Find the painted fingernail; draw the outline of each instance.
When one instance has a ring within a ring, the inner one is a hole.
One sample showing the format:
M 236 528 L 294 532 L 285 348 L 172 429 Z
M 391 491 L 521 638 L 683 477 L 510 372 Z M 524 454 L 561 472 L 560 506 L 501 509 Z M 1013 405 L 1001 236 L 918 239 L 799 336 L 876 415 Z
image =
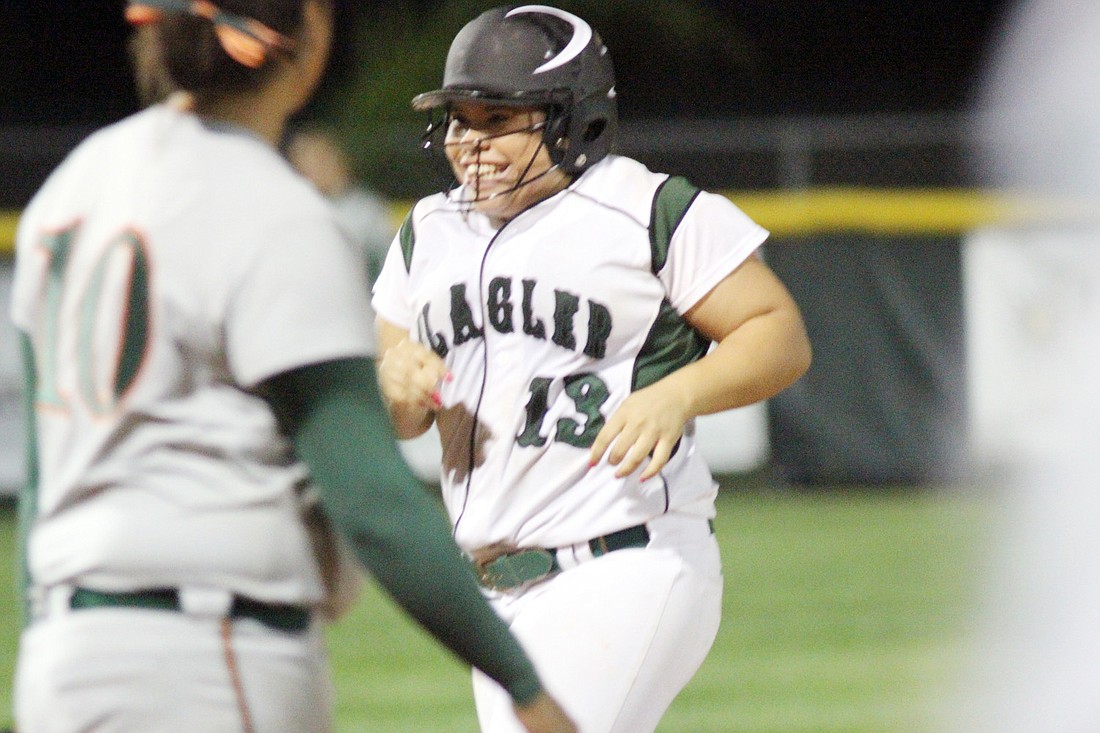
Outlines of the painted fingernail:
M 443 404 L 441 395 L 439 391 L 433 391 L 430 396 L 432 403 L 439 407 Z
M 453 373 L 449 372 L 445 372 L 444 378 L 444 382 L 449 383 L 451 383 L 454 379 Z

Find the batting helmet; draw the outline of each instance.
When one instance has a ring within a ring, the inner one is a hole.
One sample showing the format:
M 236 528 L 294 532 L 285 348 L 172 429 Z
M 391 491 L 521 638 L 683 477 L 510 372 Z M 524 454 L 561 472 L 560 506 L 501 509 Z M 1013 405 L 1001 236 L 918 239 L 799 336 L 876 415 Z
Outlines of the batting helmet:
M 442 89 L 417 95 L 411 102 L 415 110 L 443 109 L 458 101 L 477 101 L 503 105 L 547 107 L 549 117 L 543 136 L 553 161 L 568 173 L 577 174 L 604 158 L 611 150 L 618 129 L 614 70 L 610 56 L 599 35 L 585 20 L 563 10 L 540 5 L 495 8 L 482 14 L 462 28 L 449 47 Z

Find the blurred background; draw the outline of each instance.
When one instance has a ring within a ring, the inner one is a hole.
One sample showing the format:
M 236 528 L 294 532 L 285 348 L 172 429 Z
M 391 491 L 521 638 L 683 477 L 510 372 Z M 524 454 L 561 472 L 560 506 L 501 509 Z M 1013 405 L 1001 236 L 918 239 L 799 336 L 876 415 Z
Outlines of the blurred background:
M 616 62 L 621 121 L 618 151 L 727 195 L 772 233 L 763 254 L 799 300 L 815 349 L 814 365 L 794 387 L 768 403 L 702 419 L 699 439 L 728 495 L 719 514 L 731 594 L 720 644 L 687 700 L 748 701 L 726 717 L 739 724 L 701 723 L 687 707 L 673 708 L 668 731 L 894 731 L 919 729 L 900 700 L 945 678 L 964 648 L 963 629 L 980 629 L 959 687 L 971 717 L 947 715 L 940 727 L 960 731 L 1095 731 L 1100 724 L 1100 597 L 1098 576 L 1100 363 L 1093 347 L 1100 324 L 1100 242 L 1095 219 L 1100 193 L 1100 57 L 1093 48 L 1100 26 L 1100 5 L 1079 0 L 563 0 L 554 4 L 584 16 L 600 31 Z M 137 110 L 119 0 L 2 0 L 0 21 L 0 302 L 9 300 L 12 238 L 21 207 L 68 150 L 93 130 Z M 495 3 L 458 0 L 341 1 L 332 71 L 300 122 L 334 131 L 355 182 L 382 202 L 394 227 L 414 199 L 447 186 L 447 174 L 419 148 L 426 121 L 407 106 L 412 95 L 438 86 L 449 41 L 465 22 Z M 0 497 L 13 495 L 22 479 L 23 434 L 16 341 L 6 318 L 0 324 Z M 403 445 L 409 462 L 429 485 L 435 474 L 431 441 Z M 1 663 L 9 660 L 15 632 L 0 629 Z
M 982 65 L 1009 5 L 1003 0 L 818 1 L 814 0 L 622 0 L 559 3 L 589 19 L 604 37 L 615 59 L 622 121 L 619 149 L 658 170 L 685 175 L 703 187 L 724 192 L 773 233 L 764 254 L 790 286 L 804 311 L 817 357 L 807 378 L 772 403 L 702 421 L 703 443 L 719 473 L 765 471 L 776 480 L 798 484 L 903 484 L 956 480 L 971 462 L 964 325 L 962 249 L 967 235 L 999 216 L 998 203 L 979 189 L 970 142 L 970 116 Z M 11 234 L 19 209 L 63 155 L 92 129 L 137 110 L 118 0 L 5 0 L 0 16 L 0 44 L 6 51 L 0 81 L 0 285 L 5 281 Z M 388 200 L 397 219 L 412 199 L 446 186 L 446 174 L 419 149 L 425 119 L 408 108 L 413 94 L 438 86 L 449 40 L 467 20 L 494 3 L 452 0 L 344 2 L 339 4 L 338 45 L 327 81 L 302 118 L 334 128 L 345 145 L 355 179 Z M 13 342 L 5 337 L 0 354 L 0 487 L 18 480 L 20 454 Z

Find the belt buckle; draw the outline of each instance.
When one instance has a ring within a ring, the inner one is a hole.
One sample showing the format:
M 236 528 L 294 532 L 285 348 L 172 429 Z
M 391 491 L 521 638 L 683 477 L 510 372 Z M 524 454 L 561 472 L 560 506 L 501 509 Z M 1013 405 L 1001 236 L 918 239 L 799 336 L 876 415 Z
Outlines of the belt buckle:
M 555 572 L 556 566 L 554 553 L 544 548 L 523 548 L 511 552 L 507 552 L 487 561 L 476 563 L 475 567 L 479 580 L 483 586 L 496 591 L 506 591 L 524 587 L 546 578 Z
M 70 600 L 75 588 L 67 583 L 53 586 L 32 586 L 27 590 L 26 610 L 31 621 L 39 621 L 70 610 Z
M 228 590 L 217 588 L 194 586 L 184 586 L 179 589 L 179 601 L 180 609 L 186 614 L 199 617 L 220 618 L 228 615 L 234 600 L 233 594 Z

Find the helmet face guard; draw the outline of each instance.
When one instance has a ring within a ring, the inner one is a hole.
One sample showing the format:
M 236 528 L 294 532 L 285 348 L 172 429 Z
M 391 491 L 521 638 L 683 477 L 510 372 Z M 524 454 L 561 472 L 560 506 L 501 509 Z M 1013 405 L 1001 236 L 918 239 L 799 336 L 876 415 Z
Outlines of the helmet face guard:
M 448 198 L 468 210 L 476 204 L 488 201 L 514 192 L 537 181 L 560 167 L 560 163 L 551 156 L 553 165 L 529 178 L 528 175 L 537 160 L 538 149 L 531 156 L 518 180 L 511 188 L 485 195 L 477 188 L 470 190 L 465 188 L 461 189 L 462 193 L 456 193 L 454 188 L 447 191 Z M 467 141 L 454 142 L 438 141 L 446 133 L 451 117 L 450 112 L 445 112 L 442 117 L 432 122 L 428 127 L 422 138 L 424 148 L 430 150 L 445 149 L 452 146 L 469 145 Z M 476 139 L 476 143 L 521 133 L 529 133 L 541 130 L 545 131 L 553 122 L 552 118 L 548 118 L 524 128 L 482 136 Z M 540 146 L 545 148 L 546 142 L 544 133 Z M 478 152 L 478 164 L 480 164 L 480 152 Z
M 549 119 L 542 136 L 554 164 L 574 176 L 604 158 L 611 150 L 617 130 L 614 70 L 608 52 L 598 35 L 585 20 L 559 9 L 536 4 L 509 8 L 497 8 L 479 15 L 457 34 L 448 53 L 442 88 L 416 96 L 411 105 L 419 111 L 444 110 L 459 102 L 545 108 Z M 435 127 L 445 123 L 446 117 L 432 124 L 425 136 L 427 140 Z

